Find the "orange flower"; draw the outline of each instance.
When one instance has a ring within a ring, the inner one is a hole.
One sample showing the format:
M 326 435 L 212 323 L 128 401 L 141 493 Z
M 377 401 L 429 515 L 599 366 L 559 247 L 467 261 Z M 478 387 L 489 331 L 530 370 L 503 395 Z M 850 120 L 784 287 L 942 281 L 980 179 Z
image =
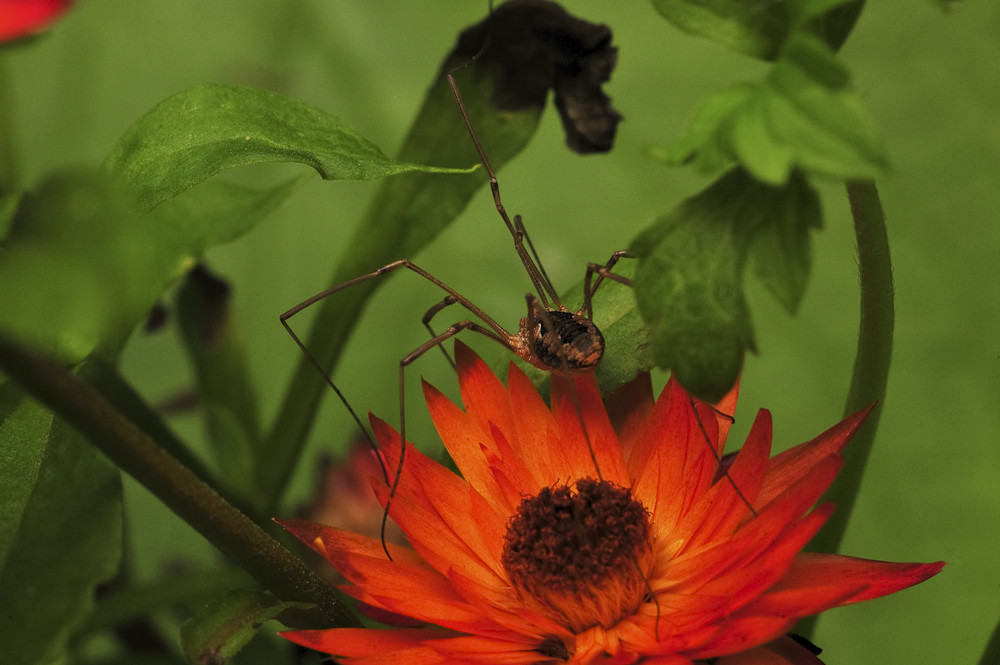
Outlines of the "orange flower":
M 54 21 L 63 13 L 68 10 L 71 4 L 71 0 L 0 0 L 0 41 L 9 40 L 39 31 Z
M 283 633 L 290 641 L 357 663 L 647 663 L 682 665 L 710 658 L 718 665 L 768 665 L 820 663 L 808 650 L 784 635 L 802 616 L 898 591 L 934 575 L 944 564 L 897 564 L 800 551 L 832 512 L 831 504 L 810 509 L 835 477 L 842 461 L 839 453 L 868 412 L 857 413 L 811 441 L 769 459 L 771 428 L 769 412 L 760 411 L 743 447 L 723 475 L 713 449 L 721 452 L 730 422 L 710 406 L 695 402 L 673 381 L 654 403 L 647 376 L 611 397 L 606 409 L 592 377 L 553 378 L 550 409 L 523 373 L 512 365 L 506 388 L 466 346 L 455 345 L 464 412 L 431 386 L 423 388 L 434 422 L 464 479 L 410 448 L 391 512 L 413 547 L 389 546 L 390 562 L 377 539 L 298 520 L 283 520 L 281 525 L 328 559 L 350 581 L 343 590 L 378 613 L 427 624 L 409 628 L 304 630 Z M 400 451 L 399 434 L 374 416 L 371 423 L 393 469 Z M 389 493 L 380 475 L 371 480 L 383 505 Z M 731 414 L 736 390 L 716 406 Z

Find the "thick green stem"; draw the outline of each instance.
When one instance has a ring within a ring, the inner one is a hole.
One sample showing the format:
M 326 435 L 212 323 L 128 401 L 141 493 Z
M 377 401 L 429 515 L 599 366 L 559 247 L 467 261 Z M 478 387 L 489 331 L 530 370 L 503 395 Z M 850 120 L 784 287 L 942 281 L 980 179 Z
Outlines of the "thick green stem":
M 4 336 L 0 336 L 0 367 L 9 377 L 67 421 L 122 469 L 138 481 L 199 532 L 224 554 L 247 570 L 262 585 L 283 600 L 315 603 L 319 612 L 306 621 L 316 626 L 330 625 L 355 626 L 359 623 L 339 600 L 333 590 L 309 569 L 305 564 L 159 446 L 91 387 L 46 357 L 27 349 Z
M 861 483 L 866 463 L 873 444 L 885 397 L 891 356 L 894 319 L 894 298 L 892 270 L 885 217 L 874 181 L 847 181 L 847 190 L 853 218 L 857 244 L 861 301 L 859 338 L 852 380 L 845 410 L 846 416 L 877 401 L 875 408 L 845 450 L 845 463 L 837 479 L 821 500 L 836 504 L 837 508 L 830 520 L 811 543 L 809 549 L 819 552 L 836 552 L 841 544 Z M 799 623 L 796 631 L 808 635 L 815 625 L 815 616 Z

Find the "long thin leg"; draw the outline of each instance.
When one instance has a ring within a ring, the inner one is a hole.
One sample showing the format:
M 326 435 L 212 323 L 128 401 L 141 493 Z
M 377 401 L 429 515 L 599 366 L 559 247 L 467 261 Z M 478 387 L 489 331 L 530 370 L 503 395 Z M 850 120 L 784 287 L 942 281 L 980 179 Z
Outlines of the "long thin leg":
M 452 295 L 447 295 L 444 299 L 427 310 L 422 318 L 422 322 L 432 338 L 436 337 L 437 333 L 433 329 L 430 324 L 433 317 L 440 311 L 457 302 Z M 446 359 L 454 370 L 456 367 L 455 363 L 443 345 L 438 345 Z
M 632 258 L 627 250 L 617 250 L 604 265 L 589 263 L 586 271 L 584 283 L 584 296 L 582 305 L 578 313 L 585 313 L 588 319 L 593 319 L 592 300 L 594 295 L 607 278 L 627 286 L 632 286 L 631 280 L 611 272 L 621 258 Z M 596 273 L 597 278 L 593 279 Z
M 399 268 L 406 268 L 426 279 L 450 295 L 456 303 L 460 304 L 479 318 L 490 328 L 501 335 L 508 337 L 509 333 L 492 318 L 451 287 L 407 259 L 399 259 L 372 272 L 352 279 L 327 289 L 313 296 L 292 308 L 279 317 L 283 324 L 291 317 L 315 303 L 335 293 L 363 282 L 383 275 Z
M 448 293 L 446 300 L 449 304 L 458 303 L 483 321 L 492 330 L 490 335 L 499 340 L 509 340 L 510 334 L 501 326 L 484 312 L 443 282 L 407 259 L 400 259 L 365 275 L 357 277 L 327 289 L 311 297 L 280 315 L 280 322 L 311 363 L 316 368 L 344 405 L 355 422 L 374 450 L 378 449 L 377 445 L 368 429 L 324 368 L 290 326 L 289 319 L 313 304 L 335 293 L 401 268 L 406 268 L 426 279 Z M 388 471 L 383 467 L 384 479 L 389 482 Z M 444 306 L 429 309 L 432 314 Z M 505 346 L 510 344 L 505 341 L 501 341 Z
M 290 326 L 287 319 L 302 309 L 293 309 L 281 315 L 280 322 L 310 362 L 323 377 L 326 382 L 332 389 L 345 407 L 373 450 L 377 452 L 378 447 L 370 431 L 362 422 L 360 418 L 347 399 L 315 357 Z M 378 457 L 385 481 L 389 482 L 387 469 L 380 455 Z
M 419 346 L 400 360 L 399 369 L 399 383 L 398 388 L 400 428 L 400 454 L 395 474 L 384 509 L 380 531 L 382 546 L 387 556 L 391 561 L 391 556 L 388 551 L 385 539 L 385 530 L 391 503 L 395 495 L 402 474 L 406 445 L 405 410 L 405 369 L 418 358 L 435 346 L 440 346 L 447 340 L 464 330 L 470 330 L 490 338 L 513 351 L 512 345 L 509 338 L 502 338 L 493 331 L 472 321 L 466 320 L 454 324 L 442 332 Z M 445 306 L 440 304 L 439 310 Z
M 505 223 L 514 241 L 515 249 L 527 271 L 536 291 L 546 307 L 550 307 L 550 301 L 557 306 L 561 306 L 561 302 L 555 290 L 545 277 L 526 249 L 522 240 L 522 234 L 511 220 L 501 200 L 498 181 L 494 170 L 481 144 L 469 117 L 462 98 L 454 78 L 453 74 L 468 64 L 467 63 L 447 73 L 446 77 L 465 124 L 485 170 L 487 172 L 496 209 Z M 519 223 L 521 230 L 524 225 Z
M 717 463 L 718 467 L 722 472 L 739 497 L 753 516 L 757 517 L 757 512 L 730 475 L 726 464 L 724 463 L 723 456 L 712 444 L 693 399 L 689 394 L 689 405 L 692 410 L 699 428 L 703 436 L 705 441 Z M 729 418 L 733 417 L 728 414 L 722 414 Z
M 546 290 L 554 294 L 556 293 L 554 286 L 546 271 L 536 250 L 520 215 L 515 215 L 514 220 L 515 227 L 519 235 L 527 246 L 543 280 L 548 286 Z M 557 299 L 553 301 L 556 307 L 561 307 L 562 303 Z M 545 298 L 541 298 L 546 307 L 552 306 L 549 303 L 545 302 Z M 541 296 L 546 295 L 542 291 Z

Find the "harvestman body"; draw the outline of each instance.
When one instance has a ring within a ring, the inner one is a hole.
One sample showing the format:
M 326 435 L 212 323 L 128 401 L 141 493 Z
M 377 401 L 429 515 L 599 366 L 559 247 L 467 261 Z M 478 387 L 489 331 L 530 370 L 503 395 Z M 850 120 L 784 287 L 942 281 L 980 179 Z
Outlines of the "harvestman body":
M 527 312 L 516 333 L 509 332 L 485 312 L 454 289 L 407 259 L 400 259 L 369 273 L 329 288 L 302 302 L 281 315 L 279 320 L 296 343 L 338 396 L 373 447 L 377 447 L 368 430 L 327 373 L 288 324 L 290 318 L 311 305 L 335 293 L 401 268 L 412 271 L 446 292 L 445 298 L 427 310 L 422 321 L 433 336 L 401 359 L 399 366 L 399 408 L 401 447 L 399 462 L 391 486 L 382 521 L 383 548 L 389 557 L 384 538 L 386 519 L 401 476 L 406 444 L 404 377 L 406 367 L 428 351 L 465 330 L 471 330 L 492 339 L 532 366 L 547 372 L 563 375 L 585 374 L 596 370 L 603 357 L 606 342 L 592 319 L 592 299 L 606 278 L 631 287 L 631 280 L 611 272 L 619 260 L 629 256 L 626 250 L 615 251 L 605 264 L 588 263 L 584 284 L 583 303 L 577 311 L 570 310 L 560 299 L 539 261 L 520 216 L 509 217 L 501 201 L 497 178 L 471 123 L 453 76 L 454 71 L 447 73 L 447 80 L 489 180 L 495 206 L 513 238 L 515 249 L 533 284 L 534 292 L 526 295 Z M 461 306 L 479 320 L 464 319 L 435 334 L 430 325 L 431 319 L 443 309 L 456 304 Z M 594 453 L 590 450 L 598 478 L 602 479 Z M 389 484 L 389 473 L 382 465 L 385 481 Z M 744 503 L 754 512 L 745 498 Z

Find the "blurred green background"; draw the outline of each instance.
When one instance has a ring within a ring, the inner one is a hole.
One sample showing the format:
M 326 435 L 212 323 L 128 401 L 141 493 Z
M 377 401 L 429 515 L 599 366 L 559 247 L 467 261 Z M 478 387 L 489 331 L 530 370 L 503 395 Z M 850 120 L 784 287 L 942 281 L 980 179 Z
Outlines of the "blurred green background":
M 896 276 L 897 330 L 894 363 L 882 424 L 843 553 L 875 559 L 950 563 L 938 577 L 898 595 L 827 614 L 816 637 L 827 663 L 975 663 L 1000 612 L 1000 233 L 996 220 L 1000 204 L 1000 2 L 958 2 L 946 13 L 924 0 L 870 3 L 841 53 L 887 141 L 893 170 L 879 185 L 888 219 Z M 13 158 L 21 184 L 31 186 L 51 170 L 68 165 L 96 165 L 137 117 L 168 95 L 205 81 L 256 85 L 304 99 L 341 117 L 390 155 L 396 150 L 439 64 L 461 28 L 484 18 L 487 3 L 478 1 L 248 0 L 223 2 L 88 0 L 39 41 L 9 50 L 0 61 L 9 99 L 1 101 L 16 130 Z M 586 261 L 603 261 L 653 219 L 709 182 L 688 170 L 665 168 L 643 157 L 645 148 L 677 138 L 703 97 L 735 82 L 759 79 L 765 66 L 672 29 L 648 4 L 578 0 L 566 9 L 613 28 L 621 57 L 608 90 L 625 119 L 612 154 L 582 158 L 565 151 L 557 117 L 548 111 L 533 144 L 500 174 L 506 207 L 523 215 L 550 274 L 562 290 L 580 281 Z M 759 355 L 746 359 L 734 440 L 745 432 L 759 406 L 774 412 L 776 446 L 785 447 L 812 437 L 839 419 L 851 373 L 858 316 L 856 264 L 846 202 L 840 185 L 821 186 L 827 228 L 815 237 L 815 268 L 800 314 L 791 318 L 755 283 L 750 290 Z M 324 182 L 318 178 L 248 237 L 208 254 L 209 265 L 232 282 L 266 422 L 270 421 L 299 353 L 278 322 L 278 314 L 323 288 L 378 183 Z M 397 360 L 426 339 L 419 318 L 441 295 L 409 273 L 390 276 L 365 314 L 335 376 L 354 404 L 394 421 Z M 461 218 L 415 260 L 511 327 L 522 317 L 528 283 L 484 187 Z M 133 483 L 128 483 L 129 537 L 141 577 L 152 578 L 180 555 L 192 560 L 214 557 L 213 550 Z M 155 404 L 190 385 L 189 369 L 172 328 L 155 336 L 136 334 L 123 360 L 123 370 Z M 356 433 L 332 396 L 326 403 L 290 496 L 288 512 L 310 492 L 317 455 L 338 451 Z M 454 376 L 439 354 L 428 354 L 410 375 L 408 422 L 412 439 L 431 452 L 437 438 L 420 412 L 418 374 L 454 394 Z M 303 167 L 249 169 L 241 178 L 269 182 Z M 199 439 L 200 424 L 193 414 L 172 421 L 184 437 Z M 490 362 L 500 350 L 471 339 Z

